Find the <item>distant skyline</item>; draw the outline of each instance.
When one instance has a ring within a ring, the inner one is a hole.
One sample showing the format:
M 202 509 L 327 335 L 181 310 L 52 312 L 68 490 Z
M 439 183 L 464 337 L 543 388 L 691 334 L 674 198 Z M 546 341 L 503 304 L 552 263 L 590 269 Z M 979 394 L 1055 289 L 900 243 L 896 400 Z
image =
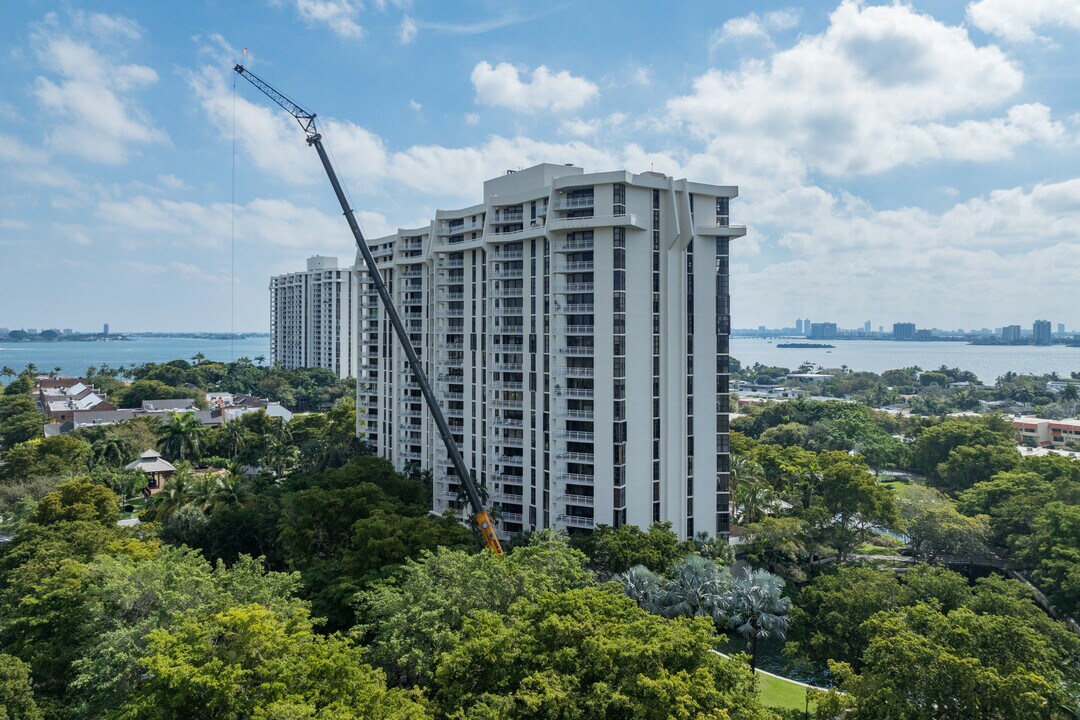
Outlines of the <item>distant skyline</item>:
M 267 330 L 269 276 L 301 269 L 312 253 L 352 260 L 353 244 L 316 159 L 296 125 L 245 83 L 233 88 L 232 64 L 240 61 L 320 116 L 327 145 L 336 157 L 365 230 L 372 237 L 425 222 L 436 210 L 480 202 L 483 179 L 538 162 L 572 162 L 593 171 L 623 168 L 740 186 L 731 221 L 749 225 L 748 237 L 732 243 L 732 319 L 735 327 L 787 326 L 795 313 L 855 327 L 876 316 L 947 328 L 1029 326 L 1037 318 L 1080 328 L 1080 101 L 1074 88 L 1080 73 L 1080 16 L 1073 3 L 1012 0 L 872 2 L 648 3 L 601 4 L 396 0 L 249 0 L 224 5 L 213 0 L 169 4 L 103 0 L 90 12 L 56 0 L 5 4 L 0 38 L 0 326 L 100 328 L 223 332 L 230 330 L 230 238 L 235 235 L 235 330 Z

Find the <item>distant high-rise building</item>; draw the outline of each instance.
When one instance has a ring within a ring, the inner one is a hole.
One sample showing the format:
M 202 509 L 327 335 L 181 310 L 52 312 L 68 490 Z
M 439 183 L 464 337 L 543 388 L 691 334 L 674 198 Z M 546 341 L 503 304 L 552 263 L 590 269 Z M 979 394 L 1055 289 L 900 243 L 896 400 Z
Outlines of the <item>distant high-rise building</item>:
M 1033 332 L 1034 342 L 1039 345 L 1046 344 L 1050 344 L 1051 340 L 1051 323 L 1047 320 L 1036 320 L 1033 325 Z
M 1016 342 L 1020 340 L 1021 336 L 1021 327 L 1018 325 L 1010 325 L 1002 327 L 1002 337 L 1005 342 Z
M 356 351 L 359 322 L 359 296 L 358 279 L 351 267 L 339 268 L 337 257 L 314 256 L 308 259 L 306 271 L 271 277 L 271 353 L 273 361 L 286 369 L 323 368 L 331 370 L 341 377 L 356 376 L 358 369 Z
M 808 336 L 809 336 L 811 329 L 811 319 L 807 318 L 803 320 L 803 333 Z
M 864 322 L 864 332 L 869 333 L 872 331 L 872 325 L 870 320 L 868 320 Z
M 803 334 L 803 321 L 801 318 L 797 320 L 795 326 L 796 334 Z
M 810 326 L 810 332 L 809 337 L 812 339 L 824 339 L 822 340 L 835 339 L 837 336 L 837 327 L 836 323 L 828 322 L 823 323 L 812 323 Z
M 894 340 L 912 340 L 915 336 L 916 328 L 914 323 L 894 323 L 893 328 L 893 332 Z
M 103 326 L 103 335 L 109 335 L 110 330 L 109 325 L 108 323 L 104 323 Z
M 1065 324 L 1063 323 L 1058 323 L 1057 326 L 1057 330 L 1058 334 L 1065 334 L 1066 330 L 1065 329 Z
M 879 334 L 883 334 L 884 333 L 884 329 L 883 325 L 879 325 L 878 328 L 878 332 Z
M 29 335 L 37 335 L 38 333 L 38 329 L 36 328 L 27 328 L 26 331 Z

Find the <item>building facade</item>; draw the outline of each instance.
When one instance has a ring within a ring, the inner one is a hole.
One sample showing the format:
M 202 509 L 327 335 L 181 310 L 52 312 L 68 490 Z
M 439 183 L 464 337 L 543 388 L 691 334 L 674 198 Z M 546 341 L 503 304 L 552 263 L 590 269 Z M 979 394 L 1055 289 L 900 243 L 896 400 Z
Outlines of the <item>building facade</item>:
M 588 174 L 578 167 L 544 164 L 484 182 L 483 203 L 453 211 L 439 211 L 430 225 L 370 241 L 372 251 L 436 392 L 466 462 L 494 508 L 502 533 L 550 527 L 584 533 L 601 523 L 615 526 L 670 521 L 680 536 L 727 534 L 730 516 L 728 439 L 729 243 L 746 229 L 729 223 L 729 205 L 738 189 L 672 179 L 658 173 L 632 174 L 624 171 Z M 404 356 L 366 275 L 360 270 L 361 317 L 358 384 L 359 432 L 400 469 L 411 462 L 433 470 L 433 510 L 468 512 L 462 490 Z
M 1052 336 L 1051 327 L 1051 322 L 1047 320 L 1035 320 L 1033 324 L 1033 336 L 1035 344 L 1041 345 L 1050 344 Z
M 271 305 L 272 361 L 288 369 L 309 368 L 325 368 L 333 371 L 341 377 L 357 377 L 356 346 L 359 320 L 357 277 L 352 268 L 339 268 L 336 257 L 313 256 L 307 260 L 307 270 L 273 277 L 270 283 Z

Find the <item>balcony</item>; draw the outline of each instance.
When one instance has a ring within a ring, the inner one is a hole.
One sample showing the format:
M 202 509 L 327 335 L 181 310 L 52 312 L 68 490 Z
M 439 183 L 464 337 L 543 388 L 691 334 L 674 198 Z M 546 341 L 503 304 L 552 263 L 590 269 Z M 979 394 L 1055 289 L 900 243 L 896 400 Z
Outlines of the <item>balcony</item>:
M 445 237 L 461 234 L 468 232 L 477 232 L 482 230 L 484 226 L 483 219 L 475 221 L 469 220 L 459 223 L 453 224 L 445 221 L 441 223 L 436 233 L 438 236 Z
M 523 268 L 502 268 L 504 269 L 495 270 L 491 273 L 490 277 L 497 280 L 510 279 L 521 279 L 523 276 Z
M 562 397 L 582 399 L 592 399 L 594 396 L 594 390 L 591 388 L 562 388 L 557 385 L 553 393 L 557 396 Z
M 595 436 L 593 432 L 576 431 L 568 430 L 556 430 L 554 434 L 556 438 L 566 439 L 568 440 L 584 442 L 594 442 Z
M 459 258 L 440 258 L 437 263 L 437 267 L 441 269 L 445 269 L 464 268 L 464 260 Z
M 713 225 L 696 225 L 694 228 L 695 235 L 717 237 L 741 237 L 746 235 L 746 225 L 739 225 L 719 224 Z
M 489 401 L 489 406 L 496 408 L 521 410 L 523 406 L 523 399 L 509 399 L 502 398 Z
M 422 456 L 421 452 L 417 452 L 402 450 L 398 454 L 401 459 L 408 461 L 415 461 L 417 462 L 421 460 Z
M 524 437 L 507 436 L 495 435 L 495 443 L 497 446 L 510 447 L 524 447 Z
M 446 308 L 437 310 L 435 314 L 437 318 L 459 318 L 464 317 L 465 313 L 464 309 L 457 309 Z
M 595 463 L 595 455 L 592 453 L 561 451 L 556 453 L 556 459 L 563 460 L 570 462 L 575 462 L 591 464 Z
M 588 250 L 594 249 L 594 243 L 592 239 L 586 240 L 565 240 L 555 243 L 555 252 L 570 252 Z
M 564 305 L 556 301 L 554 304 L 554 313 L 567 315 L 586 314 L 592 314 L 594 311 L 594 304 L 568 304 Z
M 438 394 L 440 401 L 464 401 L 464 393 L 457 392 L 443 391 Z
M 443 351 L 464 351 L 464 344 L 460 342 L 456 343 L 450 342 L 443 342 L 436 345 L 437 349 Z
M 493 254 L 494 259 L 499 261 L 508 260 L 521 260 L 523 257 L 523 251 L 519 249 L 515 250 L 498 250 Z
M 523 363 L 518 362 L 516 363 L 505 363 L 495 364 L 492 368 L 493 371 L 498 372 L 519 373 L 523 372 Z
M 567 210 L 582 209 L 594 207 L 595 199 L 593 195 L 586 195 L 588 196 L 561 197 L 556 200 L 555 207 L 558 210 Z
M 570 504 L 588 506 L 594 506 L 594 497 L 590 496 L 569 494 L 565 493 L 561 493 L 557 495 L 557 499 L 564 501 Z
M 572 420 L 590 421 L 594 420 L 594 412 L 585 410 L 574 410 L 564 409 L 555 411 L 556 417 Z
M 519 505 L 525 505 L 525 497 L 521 494 L 517 494 L 498 492 L 492 492 L 489 497 L 494 502 L 507 503 Z
M 558 354 L 572 356 L 594 356 L 594 346 L 571 346 L 569 347 L 562 347 L 557 350 Z
M 509 344 L 499 344 L 497 343 L 490 346 L 490 351 L 508 353 L 523 353 L 525 345 L 521 343 Z
M 554 477 L 558 481 L 566 482 L 576 484 L 592 485 L 594 483 L 595 479 L 593 475 L 585 474 L 560 472 L 562 473 L 556 473 Z
M 452 292 L 444 291 L 439 293 L 438 298 L 439 301 L 462 301 L 464 298 L 464 292 Z
M 519 419 L 500 417 L 496 417 L 491 421 L 491 425 L 495 427 L 503 427 L 516 428 L 520 429 L 524 427 L 523 421 Z
M 595 376 L 595 369 L 587 367 L 561 366 L 556 368 L 556 374 L 558 377 L 577 378 L 591 378 Z
M 523 388 L 523 383 L 519 382 L 502 380 L 497 379 L 492 382 L 492 386 L 496 389 L 500 390 L 517 391 L 521 391 Z
M 554 292 L 558 293 L 569 294 L 590 293 L 594 292 L 594 282 L 578 282 L 576 283 L 567 283 L 555 286 Z
M 593 528 L 595 527 L 595 520 L 592 518 L 585 518 L 583 517 L 561 514 L 556 516 L 556 521 L 572 527 Z
M 496 522 L 509 522 L 520 523 L 523 521 L 523 517 L 521 513 L 505 512 L 500 512 L 496 514 Z
M 524 484 L 524 477 L 517 475 L 510 475 L 498 473 L 492 476 L 493 481 L 502 484 L 510 484 L 520 486 Z M 501 494 L 505 494 L 512 497 L 518 498 L 517 502 L 520 502 L 521 494 L 501 493 L 495 492 L 497 493 L 493 493 L 493 498 Z
M 594 270 L 594 261 L 578 261 L 559 264 L 554 267 L 554 272 L 559 273 L 566 273 L 589 272 Z
M 500 455 L 495 457 L 495 461 L 497 464 L 517 466 L 523 466 L 524 462 L 523 456 L 509 455 Z
M 556 334 L 567 335 L 593 335 L 595 330 L 595 325 L 567 325 L 565 326 L 558 326 L 555 330 Z
M 515 212 L 498 212 L 498 211 L 493 214 L 492 223 L 512 223 L 523 222 L 524 218 L 524 214 L 523 211 Z
M 490 296 L 499 298 L 508 297 L 521 297 L 525 288 L 521 287 L 512 287 L 510 288 L 504 288 L 490 293 Z
M 631 227 L 641 230 L 647 230 L 646 223 L 634 214 L 625 214 L 623 215 L 608 215 L 585 217 L 549 218 L 547 226 L 550 231 L 570 231 L 580 229 L 588 229 L 602 227 Z

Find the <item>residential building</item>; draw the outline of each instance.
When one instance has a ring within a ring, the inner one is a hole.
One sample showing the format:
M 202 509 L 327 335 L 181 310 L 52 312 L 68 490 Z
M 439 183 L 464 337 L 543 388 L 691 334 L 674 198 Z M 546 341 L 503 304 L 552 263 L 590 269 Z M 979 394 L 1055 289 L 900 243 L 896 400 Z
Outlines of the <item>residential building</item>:
M 801 318 L 796 320 L 795 331 L 796 329 L 796 334 L 801 335 L 803 334 L 803 321 Z
M 1018 325 L 1010 325 L 1002 328 L 1002 333 L 1003 341 L 1008 343 L 1011 342 L 1018 342 L 1021 338 L 1021 327 Z
M 273 361 L 288 369 L 309 368 L 323 368 L 331 370 L 343 378 L 356 376 L 357 303 L 356 276 L 351 268 L 339 268 L 336 257 L 315 256 L 308 259 L 306 271 L 277 276 L 271 278 L 271 352 Z
M 1064 323 L 1057 323 L 1057 333 L 1060 335 L 1064 335 L 1066 331 L 1066 327 Z M 0 333 L 1 335 L 4 329 L 0 328 Z
M 894 340 L 903 341 L 909 341 L 914 339 L 916 330 L 915 323 L 903 322 L 893 324 L 893 334 Z
M 832 339 L 836 339 L 837 335 L 837 327 L 836 323 L 828 322 L 823 323 L 814 323 L 810 324 L 809 339 L 821 339 L 825 340 Z
M 108 402 L 105 393 L 99 390 L 87 380 L 83 378 L 47 377 L 39 377 L 34 381 L 39 409 L 54 423 L 62 423 L 71 422 L 77 411 L 112 411 L 116 408 Z
M 609 172 L 589 174 L 574 166 L 543 164 L 486 181 L 481 204 L 438 212 L 431 223 L 368 242 L 430 380 L 467 464 L 495 507 L 501 533 L 553 527 L 573 533 L 588 532 L 598 524 L 647 526 L 669 520 L 681 538 L 703 531 L 725 537 L 729 527 L 729 242 L 746 230 L 730 224 L 729 205 L 738 188 L 677 180 L 658 173 Z M 467 512 L 462 490 L 408 364 L 364 270 L 360 271 L 361 317 L 358 384 L 359 432 L 399 469 L 412 462 L 434 471 L 433 511 Z
M 1051 340 L 1051 322 L 1047 320 L 1036 320 L 1033 324 L 1033 337 L 1036 345 L 1043 345 L 1050 344 Z
M 1031 447 L 1043 447 L 1059 449 L 1080 449 L 1080 419 L 1053 420 L 1027 416 L 1014 418 L 1013 423 L 1018 433 L 1020 444 Z
M 811 322 L 810 318 L 805 318 L 803 321 L 803 332 L 808 336 L 810 332 L 811 326 Z

